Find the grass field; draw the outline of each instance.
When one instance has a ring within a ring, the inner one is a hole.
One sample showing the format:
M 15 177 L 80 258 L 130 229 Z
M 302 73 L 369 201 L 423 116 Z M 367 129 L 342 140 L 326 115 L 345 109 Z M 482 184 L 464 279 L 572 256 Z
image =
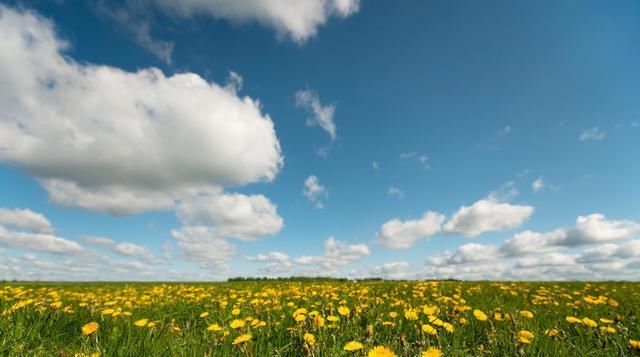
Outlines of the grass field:
M 343 356 L 639 356 L 640 346 L 640 284 L 630 283 L 363 282 L 325 281 L 248 281 L 241 282 L 201 284 L 119 283 L 97 284 L 59 284 L 5 283 L 0 288 L 0 356 Z

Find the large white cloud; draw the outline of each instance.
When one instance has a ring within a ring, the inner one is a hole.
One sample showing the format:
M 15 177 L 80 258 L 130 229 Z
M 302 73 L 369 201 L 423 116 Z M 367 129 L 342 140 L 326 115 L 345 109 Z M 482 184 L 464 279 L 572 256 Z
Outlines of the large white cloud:
M 28 209 L 17 209 L 9 210 L 11 209 L 0 208 L 0 225 L 21 229 L 25 229 L 37 233 L 41 233 L 48 234 L 53 233 L 54 230 L 51 224 L 46 217 L 39 213 L 34 212 Z
M 445 219 L 444 216 L 436 212 L 429 211 L 424 213 L 422 219 L 412 220 L 407 220 L 403 221 L 396 219 L 390 220 L 382 225 L 377 234 L 376 240 L 387 248 L 398 249 L 404 249 L 412 247 L 418 239 L 428 238 L 440 231 L 441 226 Z
M 260 103 L 248 97 L 238 97 L 235 89 L 208 82 L 193 72 L 166 76 L 159 69 L 149 68 L 130 73 L 113 67 L 76 62 L 63 54 L 69 45 L 56 36 L 52 23 L 30 12 L 19 11 L 0 5 L 0 154 L 0 161 L 18 167 L 38 177 L 56 203 L 116 214 L 126 214 L 168 207 L 178 198 L 204 191 L 209 192 L 223 185 L 240 185 L 261 180 L 273 180 L 283 163 L 280 147 L 271 118 L 262 113 Z
M 324 24 L 331 17 L 347 17 L 359 10 L 359 0 L 246 0 L 242 1 L 232 0 L 152 0 L 168 13 L 182 17 L 188 17 L 200 15 L 207 15 L 228 20 L 234 22 L 242 22 L 255 21 L 274 28 L 282 35 L 289 35 L 294 41 L 302 42 L 316 34 L 318 27 Z
M 499 201 L 492 197 L 477 201 L 472 206 L 463 206 L 443 225 L 443 230 L 448 233 L 457 234 L 468 237 L 474 237 L 486 232 L 504 231 L 518 227 L 534 213 L 534 207 L 526 205 L 516 205 Z
M 177 214 L 183 225 L 192 229 L 198 228 L 202 233 L 207 232 L 211 237 L 220 238 L 234 238 L 247 241 L 257 240 L 262 237 L 278 233 L 284 225 L 283 220 L 278 214 L 276 206 L 263 195 L 245 195 L 237 194 L 215 194 L 195 197 L 182 201 L 177 208 Z

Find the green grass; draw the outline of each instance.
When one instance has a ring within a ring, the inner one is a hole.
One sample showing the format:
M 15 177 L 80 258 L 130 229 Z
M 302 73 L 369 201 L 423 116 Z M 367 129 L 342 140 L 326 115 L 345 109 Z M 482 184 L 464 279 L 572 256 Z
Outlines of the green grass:
M 71 356 L 98 352 L 103 356 L 336 356 L 365 355 L 373 346 L 384 345 L 400 356 L 418 356 L 430 346 L 439 347 L 446 356 L 630 356 L 640 354 L 629 347 L 629 340 L 640 340 L 640 283 L 554 283 L 430 282 L 381 282 L 247 281 L 240 282 L 201 284 L 96 283 L 66 284 L 8 283 L 0 286 L 0 356 Z M 420 325 L 428 323 L 428 316 L 421 312 L 415 321 L 405 319 L 404 311 L 409 308 L 421 309 L 426 305 L 439 307 L 438 318 L 453 325 L 455 330 L 452 334 L 439 327 L 437 336 L 424 335 Z M 300 307 L 325 317 L 332 315 L 341 317 L 339 322 L 318 327 L 309 315 L 301 322 L 296 322 L 292 314 Z M 230 322 L 234 319 L 251 318 L 266 322 L 266 327 L 231 329 Z M 566 316 L 586 317 L 598 322 L 597 328 L 566 322 Z M 355 353 L 343 351 L 344 344 L 353 340 L 363 343 L 365 348 Z M 81 334 L 81 326 L 93 321 L 99 324 L 98 332 L 88 336 Z M 529 344 L 518 343 L 517 333 L 521 330 L 531 331 L 535 336 Z M 253 335 L 251 342 L 239 345 L 231 344 L 236 337 L 245 333 Z M 318 342 L 307 349 L 302 338 L 305 332 L 313 334 Z M 488 322 L 474 319 L 473 309 L 480 309 L 490 316 Z M 134 322 L 145 318 L 156 323 L 155 327 L 137 327 Z M 513 317 L 499 321 L 492 318 L 495 309 Z M 343 304 L 351 310 L 350 316 L 339 316 L 337 308 Z M 217 323 L 227 331 L 211 332 L 206 328 Z M 545 331 L 553 327 L 560 332 L 556 337 L 545 336 Z M 603 333 L 599 328 L 609 325 L 617 331 L 613 334 Z M 531 311 L 535 316 L 530 319 L 518 315 L 523 310 Z M 118 311 L 117 316 L 102 313 L 109 308 Z M 241 309 L 238 316 L 231 315 L 234 308 Z M 613 320 L 610 324 L 601 322 L 600 318 Z M 398 312 L 397 318 L 391 318 L 389 312 Z M 208 312 L 209 316 L 200 318 L 202 312 Z M 392 322 L 393 326 L 385 326 L 383 322 Z

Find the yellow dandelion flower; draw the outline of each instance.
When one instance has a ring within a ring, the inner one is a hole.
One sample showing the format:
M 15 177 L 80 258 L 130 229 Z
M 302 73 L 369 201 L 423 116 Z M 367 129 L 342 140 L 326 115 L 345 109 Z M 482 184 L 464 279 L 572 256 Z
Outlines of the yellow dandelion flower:
M 597 327 L 597 323 L 595 321 L 585 317 L 585 318 L 582 319 L 583 324 L 590 327 Z
M 409 309 L 404 311 L 404 317 L 408 320 L 414 321 L 418 319 L 418 314 L 417 310 L 413 309 Z
M 618 331 L 613 327 L 609 326 L 603 326 L 599 328 L 602 333 L 609 334 L 614 334 Z
M 352 342 L 348 342 L 343 348 L 343 350 L 348 351 L 356 351 L 361 349 L 364 348 L 363 344 L 359 342 L 355 341 L 350 341 Z
M 319 328 L 324 326 L 325 324 L 325 319 L 320 315 L 316 315 L 314 318 L 314 325 Z
M 335 322 L 339 321 L 339 318 L 336 316 L 335 316 L 332 315 L 327 317 L 327 320 L 331 322 Z
M 534 315 L 531 311 L 523 310 L 524 311 L 520 311 L 520 313 L 519 313 L 521 317 L 528 318 L 530 319 L 534 317 Z
M 212 324 L 206 329 L 209 331 L 217 332 L 222 330 L 222 327 L 217 324 Z
M 149 322 L 148 319 L 141 319 L 134 322 L 134 325 L 138 327 L 143 327 L 147 326 L 148 322 Z
M 455 332 L 453 331 L 455 330 L 453 325 L 449 323 L 444 322 L 443 326 L 447 332 L 451 333 Z
M 422 352 L 422 357 L 442 357 L 443 355 L 442 351 L 439 348 L 435 347 L 429 347 L 427 350 Z
M 156 326 L 156 323 L 154 322 L 149 322 L 147 325 L 148 328 L 152 328 Z
M 237 308 L 234 308 L 231 312 L 232 315 L 236 316 L 240 314 L 241 310 Z
M 518 342 L 525 344 L 529 344 L 534 337 L 534 334 L 531 332 L 527 330 L 519 330 L 517 336 L 518 334 Z
M 488 317 L 487 316 L 482 310 L 476 309 L 473 312 L 474 317 L 478 320 L 481 321 L 487 321 Z
M 432 326 L 427 324 L 423 324 L 422 327 L 422 331 L 430 335 L 437 335 L 437 330 Z
M 612 324 L 614 321 L 610 319 L 604 318 L 600 318 L 599 320 L 603 323 L 608 324 Z
M 640 351 L 640 341 L 631 339 L 630 338 L 629 343 L 630 348 L 634 349 L 635 350 Z
M 340 306 L 339 308 L 338 306 L 338 313 L 343 316 L 349 316 L 350 314 L 350 309 L 348 307 L 344 306 Z
M 91 322 L 86 324 L 81 328 L 81 330 L 83 335 L 91 335 L 95 333 L 99 328 L 99 324 L 96 322 Z
M 248 342 L 252 339 L 252 336 L 249 334 L 243 334 L 234 339 L 232 343 L 233 345 L 237 345 L 242 344 Z
M 372 349 L 368 351 L 367 356 L 370 357 L 396 357 L 396 354 L 390 349 L 384 346 L 377 346 Z
M 398 317 L 398 313 L 394 311 L 393 311 L 389 313 L 389 316 L 394 319 Z
M 310 346 L 312 346 L 316 343 L 316 339 L 314 335 L 310 333 L 305 333 L 303 336 L 304 341 Z
M 580 319 L 576 317 L 572 316 L 569 316 L 565 318 L 568 323 L 575 324 L 583 324 L 583 321 Z
M 201 318 L 205 318 L 209 316 L 211 314 L 208 312 L 203 312 L 198 316 Z
M 236 329 L 244 327 L 246 324 L 244 320 L 236 319 L 235 319 L 230 323 L 230 327 L 234 329 Z
M 548 329 L 544 331 L 547 336 L 554 337 L 559 335 L 559 331 L 556 329 Z

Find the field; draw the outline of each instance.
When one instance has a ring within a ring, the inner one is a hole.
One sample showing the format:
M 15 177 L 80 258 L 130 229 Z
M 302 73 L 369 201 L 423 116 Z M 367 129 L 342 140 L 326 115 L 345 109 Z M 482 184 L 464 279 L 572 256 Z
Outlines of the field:
M 72 284 L 4 283 L 0 288 L 0 355 L 9 356 L 395 356 L 639 356 L 640 346 L 640 283 L 598 283 L 396 282 L 298 281 L 248 281 L 241 282 L 198 284 L 140 283 Z

